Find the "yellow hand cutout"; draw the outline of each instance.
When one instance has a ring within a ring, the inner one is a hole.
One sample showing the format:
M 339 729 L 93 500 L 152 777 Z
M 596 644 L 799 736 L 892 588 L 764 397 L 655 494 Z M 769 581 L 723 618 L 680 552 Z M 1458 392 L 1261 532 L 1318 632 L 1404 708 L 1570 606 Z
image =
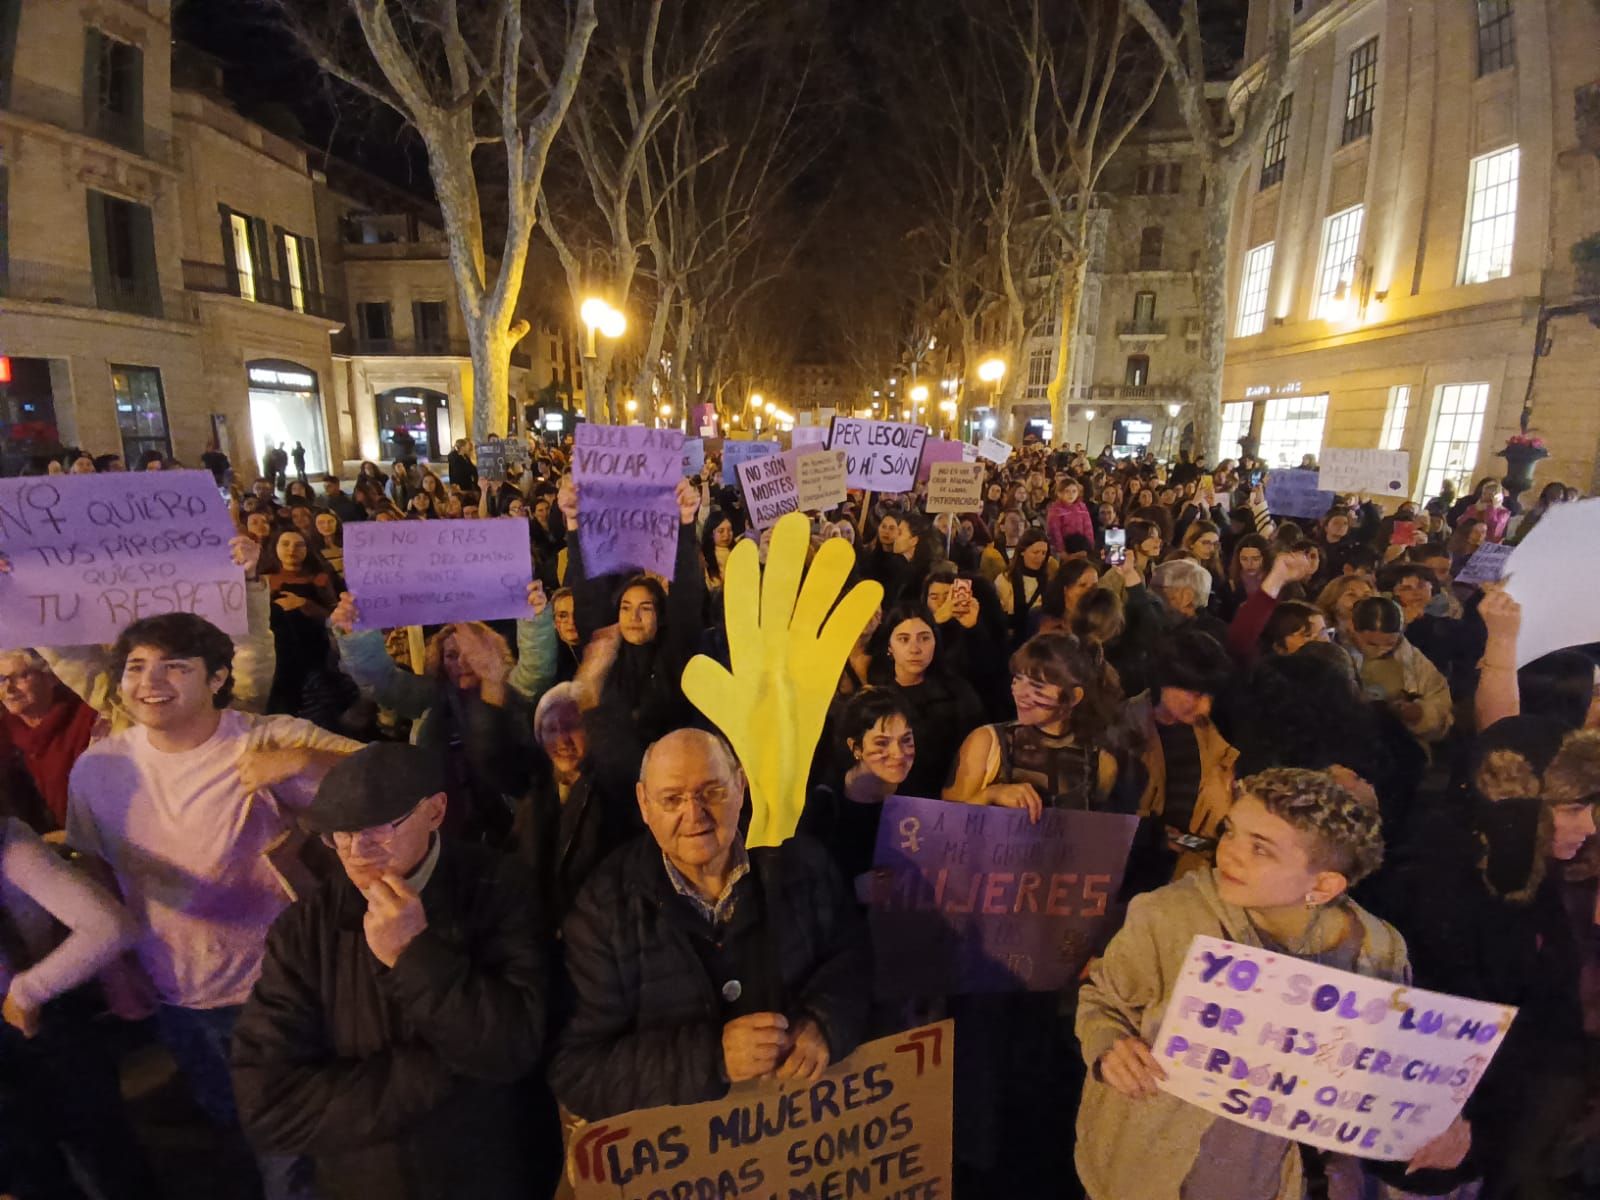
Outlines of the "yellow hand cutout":
M 732 552 L 725 572 L 724 605 L 731 672 L 703 654 L 688 662 L 681 681 L 685 696 L 725 734 L 742 763 L 750 785 L 753 815 L 746 843 L 752 847 L 775 846 L 792 836 L 803 808 L 812 757 L 850 650 L 882 601 L 882 586 L 875 582 L 859 582 L 829 615 L 856 561 L 852 547 L 840 539 L 828 539 L 806 570 L 810 521 L 801 513 L 782 516 L 774 528 L 763 575 L 756 543 L 744 539 Z

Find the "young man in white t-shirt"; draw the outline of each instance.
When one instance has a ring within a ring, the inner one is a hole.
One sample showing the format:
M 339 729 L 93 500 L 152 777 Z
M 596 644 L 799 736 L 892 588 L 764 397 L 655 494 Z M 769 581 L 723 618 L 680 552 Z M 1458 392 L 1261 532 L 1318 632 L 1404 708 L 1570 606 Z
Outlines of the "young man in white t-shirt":
M 158 1027 L 203 1109 L 223 1128 L 238 1128 L 226 1059 L 232 1026 L 259 973 L 267 930 L 295 895 L 293 859 L 301 838 L 293 814 L 309 803 L 326 769 L 360 745 L 293 717 L 255 715 L 230 708 L 234 643 L 224 632 L 193 614 L 171 613 L 135 622 L 124 630 L 112 653 L 113 671 L 133 726 L 92 745 L 74 765 L 69 782 L 67 843 L 116 886 L 141 929 L 134 953 L 156 1003 Z M 285 1159 L 260 1160 L 269 1200 L 302 1194 Z M 123 1016 L 139 1015 L 137 1002 L 124 993 L 112 999 Z

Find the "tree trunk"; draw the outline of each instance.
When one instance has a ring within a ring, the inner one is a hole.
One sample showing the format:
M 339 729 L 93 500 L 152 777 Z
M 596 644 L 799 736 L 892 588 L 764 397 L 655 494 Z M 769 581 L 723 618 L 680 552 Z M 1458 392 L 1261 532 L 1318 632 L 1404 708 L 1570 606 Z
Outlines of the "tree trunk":
M 1198 266 L 1197 290 L 1200 309 L 1200 360 L 1191 375 L 1191 408 L 1194 426 L 1194 453 L 1199 461 L 1214 465 L 1221 456 L 1236 456 L 1238 447 L 1219 447 L 1224 356 L 1226 336 L 1228 240 L 1232 202 L 1239 178 L 1220 180 L 1205 211 L 1204 244 Z
M 1058 349 L 1056 370 L 1047 391 L 1051 404 L 1053 430 L 1058 440 L 1065 440 L 1071 398 L 1068 383 L 1074 365 L 1072 360 L 1075 343 L 1076 317 L 1081 305 L 1087 274 L 1087 254 L 1081 251 L 1074 254 L 1066 266 L 1062 301 L 1058 315 Z

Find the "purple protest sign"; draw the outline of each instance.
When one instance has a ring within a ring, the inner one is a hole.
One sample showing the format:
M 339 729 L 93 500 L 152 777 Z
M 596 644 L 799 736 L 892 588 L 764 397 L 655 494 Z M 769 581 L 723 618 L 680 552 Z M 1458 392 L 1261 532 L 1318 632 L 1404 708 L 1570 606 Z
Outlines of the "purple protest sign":
M 639 426 L 611 426 L 583 423 L 576 427 L 572 475 L 579 490 L 578 527 L 586 572 L 592 577 L 633 569 L 644 569 L 670 579 L 674 572 L 680 517 L 674 493 L 683 473 L 684 435 L 678 430 L 657 430 Z
M 205 470 L 32 477 L 0 480 L 0 550 L 10 557 L 12 572 L 0 577 L 0 645 L 37 646 L 96 644 L 114 641 L 124 625 L 145 617 L 179 611 L 199 614 L 229 634 L 244 634 L 247 622 L 243 572 L 232 561 L 228 543 L 236 531 L 213 477 Z
M 918 470 L 917 482 L 927 483 L 933 464 L 941 462 L 963 462 L 963 443 L 939 438 L 930 438 L 923 445 L 922 456 Z
M 420 520 L 351 523 L 344 530 L 344 575 L 360 611 L 359 628 L 380 628 L 531 616 L 526 595 L 532 572 L 527 523 L 519 518 Z
M 875 891 L 870 919 L 876 959 L 875 994 L 882 999 L 961 993 L 1059 989 L 1071 985 L 1107 936 L 1138 818 L 1130 815 L 1045 809 L 1037 826 L 1020 810 L 969 805 L 894 795 L 884 803 L 874 863 L 890 875 Z

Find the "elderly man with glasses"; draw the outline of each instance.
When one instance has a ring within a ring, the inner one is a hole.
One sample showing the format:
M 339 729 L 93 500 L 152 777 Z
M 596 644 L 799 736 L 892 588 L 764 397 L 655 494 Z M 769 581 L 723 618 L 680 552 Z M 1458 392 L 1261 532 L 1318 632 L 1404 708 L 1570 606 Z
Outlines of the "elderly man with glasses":
M 588 878 L 563 926 L 564 955 L 575 1007 L 552 1060 L 550 1080 L 561 1103 L 582 1118 L 594 1119 L 637 1108 L 700 1102 L 722 1097 L 733 1083 L 760 1078 L 811 1080 L 855 1048 L 865 1029 L 871 977 L 868 948 L 852 895 L 824 849 L 805 838 L 792 838 L 776 848 L 746 849 L 738 827 L 746 779 L 730 748 L 711 733 L 685 728 L 659 739 L 645 754 L 635 795 L 648 832 L 612 855 Z
M 559 1147 L 540 1147 L 536 1086 L 527 1078 L 541 1059 L 546 1023 L 547 958 L 532 880 L 519 863 L 481 847 L 440 837 L 448 784 L 439 757 L 409 745 L 379 743 L 365 747 L 329 771 L 302 821 L 332 848 L 344 870 L 283 912 L 268 936 L 261 976 L 235 1028 L 231 1066 L 242 1124 L 260 1151 L 309 1155 L 314 1160 L 319 1197 L 429 1198 L 466 1195 L 483 1200 L 541 1195 L 559 1164 Z

